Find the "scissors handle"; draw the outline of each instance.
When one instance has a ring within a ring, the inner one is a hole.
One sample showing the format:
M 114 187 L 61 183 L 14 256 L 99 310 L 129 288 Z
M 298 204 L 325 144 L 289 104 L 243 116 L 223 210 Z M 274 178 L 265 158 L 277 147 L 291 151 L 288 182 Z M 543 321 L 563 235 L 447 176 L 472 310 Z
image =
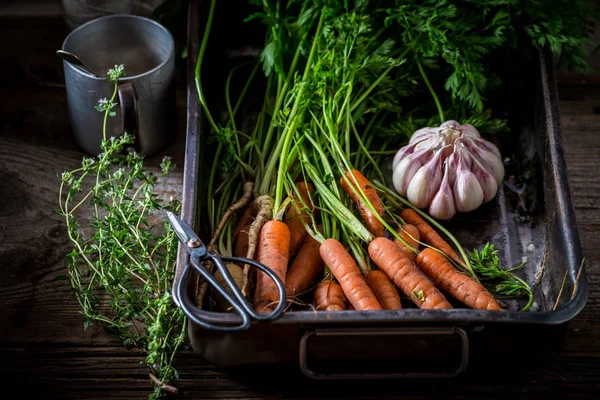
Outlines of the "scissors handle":
M 267 274 L 275 283 L 278 289 L 279 299 L 277 307 L 271 313 L 261 314 L 255 312 L 251 305 L 247 302 L 242 293 L 233 282 L 232 279 L 230 284 L 228 280 L 229 287 L 234 287 L 232 291 L 243 307 L 250 316 L 256 320 L 263 321 L 268 321 L 276 319 L 282 314 L 286 305 L 286 300 L 287 298 L 284 284 L 275 272 L 266 266 L 254 260 L 242 257 L 220 257 L 213 254 L 208 255 L 217 257 L 229 276 L 229 273 L 223 263 L 223 261 L 227 262 L 249 264 L 257 268 Z M 222 275 L 226 276 L 226 275 L 222 270 Z M 219 264 L 215 262 L 216 263 L 219 269 Z
M 216 313 L 199 309 L 190 299 L 185 288 L 190 274 L 190 265 L 186 264 L 179 279 L 175 283 L 174 297 L 180 307 L 189 319 L 198 325 L 206 329 L 221 331 L 242 331 L 246 330 L 250 327 L 251 323 L 248 313 L 221 287 L 213 276 L 203 267 L 198 263 L 192 262 L 192 266 L 206 279 L 212 283 L 217 289 L 231 304 L 235 312 L 241 317 L 242 323 L 238 325 L 222 325 L 224 318 Z
M 251 318 L 260 321 L 267 321 L 276 319 L 282 314 L 286 305 L 286 295 L 285 286 L 277 274 L 266 266 L 253 260 L 241 257 L 222 257 L 212 252 L 208 252 L 203 255 L 202 260 L 211 260 L 221 274 L 229 289 L 225 289 L 203 265 L 199 257 L 192 255 L 190 259 L 190 264 L 186 264 L 179 279 L 175 284 L 174 296 L 177 303 L 191 321 L 206 329 L 224 331 L 240 331 L 247 330 L 251 324 Z M 254 266 L 268 275 L 276 284 L 279 294 L 279 302 L 276 308 L 270 313 L 256 313 L 241 291 L 237 286 L 224 262 L 248 264 Z M 228 325 L 227 322 L 232 323 L 239 321 L 233 313 L 223 314 L 199 309 L 190 299 L 186 290 L 186 284 L 190 274 L 190 266 L 194 268 L 231 306 L 236 314 L 241 317 L 241 325 Z

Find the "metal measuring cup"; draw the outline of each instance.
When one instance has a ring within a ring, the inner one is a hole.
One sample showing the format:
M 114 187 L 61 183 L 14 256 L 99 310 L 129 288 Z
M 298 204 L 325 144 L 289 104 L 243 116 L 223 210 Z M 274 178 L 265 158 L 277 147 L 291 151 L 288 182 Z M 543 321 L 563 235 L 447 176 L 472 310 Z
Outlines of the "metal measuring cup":
M 116 116 L 107 118 L 107 138 L 120 136 L 125 132 L 135 136 L 135 150 L 147 157 L 159 151 L 169 144 L 176 134 L 175 63 L 175 46 L 173 37 L 165 27 L 150 19 L 132 15 L 111 15 L 92 20 L 73 30 L 64 40 L 62 50 L 74 53 L 100 77 L 86 72 L 63 60 L 69 113 L 74 137 L 78 145 L 86 152 L 96 155 L 102 151 L 100 146 L 103 138 L 104 113 L 99 112 L 94 108 L 101 98 L 111 99 L 115 85 L 107 80 L 107 70 L 118 64 L 124 64 L 126 76 L 118 80 L 118 95 L 115 100 L 121 106 L 115 108 Z

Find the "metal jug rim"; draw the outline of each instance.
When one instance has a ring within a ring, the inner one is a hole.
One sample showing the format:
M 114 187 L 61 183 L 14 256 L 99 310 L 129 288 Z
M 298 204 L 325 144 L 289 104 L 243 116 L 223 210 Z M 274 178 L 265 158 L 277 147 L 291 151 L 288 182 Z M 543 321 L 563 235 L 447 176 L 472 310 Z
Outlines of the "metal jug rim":
M 118 79 L 119 82 L 127 81 L 149 75 L 165 66 L 173 56 L 175 49 L 175 43 L 174 38 L 170 31 L 164 26 L 158 22 L 149 18 L 132 14 L 114 14 L 96 18 L 82 24 L 72 30 L 65 38 L 61 46 L 61 50 L 65 51 L 69 51 L 66 47 L 67 43 L 74 35 L 88 26 L 103 20 L 112 19 L 133 19 L 142 20 L 156 26 L 166 33 L 170 43 L 170 50 L 168 55 L 160 64 L 153 68 L 140 74 L 130 76 L 126 76 Z M 63 61 L 70 68 L 82 75 L 95 80 L 106 80 L 106 77 L 98 77 L 77 68 L 71 64 Z

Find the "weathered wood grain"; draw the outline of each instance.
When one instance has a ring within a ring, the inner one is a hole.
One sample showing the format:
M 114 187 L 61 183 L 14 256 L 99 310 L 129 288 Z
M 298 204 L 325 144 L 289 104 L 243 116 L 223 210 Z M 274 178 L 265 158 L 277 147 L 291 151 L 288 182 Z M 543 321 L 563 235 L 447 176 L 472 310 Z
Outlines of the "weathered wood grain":
M 0 97 L 4 98 L 0 139 L 0 380 L 5 389 L 15 388 L 22 398 L 101 399 L 145 399 L 151 387 L 141 353 L 127 350 L 95 326 L 84 331 L 79 308 L 67 281 L 55 278 L 66 273 L 64 256 L 69 248 L 61 218 L 53 212 L 57 207 L 58 173 L 78 166 L 82 156 L 70 136 L 63 88 L 44 85 L 24 73 L 25 65 L 48 81 L 59 80 L 57 61 L 50 57 L 62 38 L 56 35 L 57 24 L 35 20 L 22 23 L 11 22 L 3 25 L 12 38 L 21 33 L 25 39 L 19 41 L 24 49 L 3 38 L 0 44 L 12 53 L 2 55 Z M 560 88 L 565 153 L 590 287 L 590 295 L 586 308 L 571 322 L 565 352 L 558 358 L 538 368 L 509 369 L 502 377 L 479 371 L 472 377 L 450 382 L 441 381 L 415 384 L 392 382 L 334 384 L 335 396 L 324 390 L 324 383 L 304 381 L 292 374 L 296 369 L 275 368 L 269 372 L 223 371 L 205 363 L 187 348 L 178 355 L 175 364 L 180 374 L 178 398 L 194 399 L 225 398 L 277 399 L 282 398 L 397 398 L 400 394 L 407 399 L 465 398 L 505 399 L 509 398 L 582 399 L 597 397 L 600 392 L 600 182 L 597 175 L 600 164 L 600 88 L 579 86 Z M 181 171 L 179 167 L 163 185 L 163 190 L 176 196 L 180 193 Z M 179 141 L 162 153 L 173 156 L 178 165 L 182 166 L 183 142 L 181 134 L 184 125 L 179 125 Z M 179 91 L 178 103 L 185 106 L 185 92 Z M 160 159 L 159 155 L 147 162 L 155 167 Z

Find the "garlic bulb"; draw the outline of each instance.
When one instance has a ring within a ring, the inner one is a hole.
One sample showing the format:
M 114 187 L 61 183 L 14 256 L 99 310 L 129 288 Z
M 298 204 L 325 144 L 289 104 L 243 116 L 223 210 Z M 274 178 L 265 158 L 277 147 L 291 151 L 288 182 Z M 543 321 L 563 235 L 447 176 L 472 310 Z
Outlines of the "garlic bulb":
M 500 152 L 496 146 L 482 138 L 480 134 L 474 126 L 449 120 L 437 127 L 425 127 L 414 132 L 407 145 L 398 150 L 393 161 L 393 183 L 397 192 L 418 208 L 428 208 L 429 214 L 435 218 L 445 220 L 452 218 L 458 212 L 471 212 L 495 197 L 499 186 L 503 181 L 505 172 Z

